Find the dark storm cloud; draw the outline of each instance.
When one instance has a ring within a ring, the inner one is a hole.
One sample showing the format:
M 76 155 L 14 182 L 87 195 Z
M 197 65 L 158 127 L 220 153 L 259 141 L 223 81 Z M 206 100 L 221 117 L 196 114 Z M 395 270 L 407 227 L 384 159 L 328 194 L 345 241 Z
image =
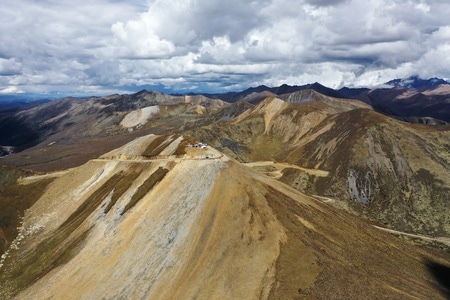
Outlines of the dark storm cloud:
M 0 28 L 0 92 L 40 92 L 57 91 L 69 93 L 100 93 L 119 92 L 122 86 L 152 85 L 175 89 L 191 90 L 197 88 L 239 89 L 254 85 L 302 84 L 317 81 L 333 87 L 343 85 L 375 85 L 394 78 L 415 74 L 450 78 L 450 21 L 450 5 L 447 1 L 433 0 L 426 1 L 418 0 L 397 1 L 377 0 L 263 0 L 256 1 L 178 0 L 127 1 L 103 0 L 45 1 L 17 0 L 0 7 L 2 21 Z

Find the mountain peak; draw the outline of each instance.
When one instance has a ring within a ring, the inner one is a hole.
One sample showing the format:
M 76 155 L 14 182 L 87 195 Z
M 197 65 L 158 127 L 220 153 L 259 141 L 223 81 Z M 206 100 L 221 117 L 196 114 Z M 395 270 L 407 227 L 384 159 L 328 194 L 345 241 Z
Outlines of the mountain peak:
M 386 82 L 386 84 L 395 87 L 399 87 L 419 89 L 427 89 L 435 87 L 442 84 L 450 85 L 450 83 L 442 79 L 435 77 L 427 79 L 424 79 L 417 75 L 416 75 L 401 79 L 396 79 Z

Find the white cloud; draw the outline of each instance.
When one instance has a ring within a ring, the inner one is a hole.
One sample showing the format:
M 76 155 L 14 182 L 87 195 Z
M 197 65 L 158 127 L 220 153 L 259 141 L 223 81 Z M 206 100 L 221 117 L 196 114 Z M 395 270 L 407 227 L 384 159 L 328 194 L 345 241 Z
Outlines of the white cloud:
M 347 0 L 307 0 L 306 2 L 312 5 L 317 6 L 331 6 L 339 4 L 344 2 Z
M 8 86 L 10 87 L 6 87 L 2 89 L 0 89 L 0 94 L 20 94 L 25 92 L 21 90 L 15 86 Z
M 23 65 L 14 58 L 8 59 L 0 58 L 0 76 L 9 76 L 21 74 L 20 73 Z
M 0 7 L 2 17 L 0 41 L 0 89 L 14 92 L 13 87 L 18 91 L 37 91 L 94 92 L 121 90 L 125 86 L 161 85 L 175 89 L 221 89 L 246 88 L 251 85 L 303 84 L 316 81 L 334 87 L 359 84 L 370 85 L 413 74 L 450 78 L 449 46 L 450 34 L 450 2 L 439 0 L 410 0 L 404 1 L 370 0 L 255 0 L 251 1 L 185 0 L 164 1 L 160 0 L 139 1 L 94 0 L 87 2 L 79 0 L 67 1 L 46 0 L 42 1 L 18 0 Z
M 169 57 L 175 52 L 175 47 L 173 43 L 164 39 L 160 39 L 157 35 L 153 33 L 151 29 L 149 30 L 144 22 L 140 21 L 130 21 L 125 24 L 121 22 L 117 23 L 112 26 L 112 32 L 117 38 L 116 42 L 119 44 L 126 45 L 126 47 L 120 46 L 117 47 L 118 55 L 119 58 L 130 58 L 128 59 L 138 58 L 149 59 Z

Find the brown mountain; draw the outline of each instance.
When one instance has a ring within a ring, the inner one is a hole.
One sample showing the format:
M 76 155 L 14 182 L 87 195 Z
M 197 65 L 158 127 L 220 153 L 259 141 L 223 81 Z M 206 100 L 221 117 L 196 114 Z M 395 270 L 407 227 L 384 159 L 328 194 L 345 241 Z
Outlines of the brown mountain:
M 225 121 L 229 121 L 233 119 L 243 113 L 247 110 L 254 107 L 254 105 L 244 100 L 243 100 L 236 102 L 220 110 L 215 116 L 215 121 L 221 122 Z
M 450 217 L 448 201 L 450 177 L 450 127 L 406 123 L 379 113 L 363 102 L 324 95 L 313 89 L 306 89 L 263 98 L 265 91 L 252 91 L 245 100 L 231 104 L 198 96 L 172 96 L 145 91 L 132 95 L 118 95 L 80 100 L 71 98 L 40 106 L 14 114 L 13 121 L 20 121 L 24 130 L 16 132 L 19 137 L 32 125 L 38 134 L 38 145 L 0 159 L 0 253 L 4 254 L 0 262 L 0 299 L 101 298 L 273 298 L 365 298 L 424 298 L 443 299 L 448 296 Z M 421 93 L 425 95 L 446 95 L 445 86 Z
M 272 172 L 281 180 L 304 192 L 329 198 L 335 205 L 368 217 L 378 222 L 407 232 L 429 234 L 448 237 L 450 233 L 450 215 L 448 209 L 448 196 L 450 192 L 450 159 L 448 155 L 450 147 L 450 126 L 434 127 L 405 123 L 382 115 L 360 105 L 360 108 L 351 108 L 346 100 L 333 99 L 337 104 L 331 105 L 323 101 L 316 101 L 303 104 L 288 103 L 276 98 L 268 99 L 229 122 L 196 129 L 191 132 L 192 136 L 205 141 L 227 154 L 243 162 L 267 161 L 265 171 Z M 288 163 L 279 165 L 275 163 Z
M 80 167 L 57 173 L 22 178 L 19 183 L 25 187 L 49 179 L 53 180 L 32 207 L 26 211 L 19 234 L 0 263 L 0 295 L 2 299 L 54 299 L 107 298 L 171 299 L 180 298 L 220 299 L 341 298 L 374 298 L 383 297 L 399 299 L 420 298 L 444 299 L 446 295 L 442 274 L 450 263 L 448 255 L 412 245 L 374 227 L 369 223 L 302 193 L 277 180 L 264 175 L 228 157 L 211 147 L 204 149 L 191 146 L 196 142 L 178 135 L 160 136 L 151 135 L 142 137 Z
M 149 133 L 162 134 L 173 132 L 186 133 L 197 139 L 211 144 L 221 151 L 243 162 L 272 161 L 291 164 L 287 167 L 265 166 L 277 173 L 279 179 L 307 193 L 330 198 L 338 206 L 365 216 L 380 223 L 403 231 L 447 237 L 450 231 L 447 204 L 449 159 L 447 155 L 449 148 L 449 128 L 412 125 L 386 117 L 371 110 L 369 106 L 359 101 L 329 97 L 310 89 L 306 89 L 293 93 L 280 96 L 287 101 L 276 98 L 268 98 L 255 107 L 244 101 L 228 105 L 218 100 L 211 100 L 200 97 L 177 97 L 145 92 L 138 93 L 126 103 L 120 95 L 83 101 L 72 99 L 48 104 L 20 113 L 40 124 L 51 124 L 52 133 L 37 146 L 2 159 L 2 164 L 40 171 L 50 171 L 77 166 L 138 137 Z M 49 111 L 50 106 L 54 112 L 46 121 L 44 112 Z M 328 176 L 318 176 L 323 170 Z M 160 101 L 167 104 L 152 105 Z
M 32 169 L 38 171 L 50 171 L 77 166 L 85 162 L 138 137 L 149 133 L 160 134 L 172 132 L 181 132 L 193 126 L 198 126 L 210 122 L 209 117 L 214 117 L 217 112 L 229 105 L 223 101 L 211 99 L 201 96 L 171 96 L 156 92 L 142 91 L 131 95 L 115 95 L 104 97 L 94 97 L 87 99 L 67 98 L 51 102 L 22 111 L 4 119 L 4 128 L 0 119 L 0 133 L 6 136 L 6 145 L 19 147 L 20 152 L 2 159 L 3 163 L 27 169 Z
M 243 100 L 253 103 L 259 102 L 258 100 L 263 100 L 258 95 L 264 95 L 264 97 L 272 96 L 276 96 L 293 93 L 304 90 L 312 90 L 316 91 L 321 94 L 326 96 L 338 98 L 342 96 L 339 92 L 330 88 L 324 86 L 317 82 L 316 83 L 297 86 L 298 85 L 291 86 L 286 84 L 276 87 L 270 87 L 263 85 L 256 87 L 249 88 L 240 92 L 231 92 L 220 94 L 202 94 L 209 98 L 216 99 L 220 99 L 227 102 L 233 103 L 238 101 Z M 251 98 L 258 98 L 252 101 Z
M 381 88 L 372 90 L 366 89 L 357 89 L 353 91 L 348 89 L 339 91 L 344 95 L 350 98 L 361 100 L 371 105 L 378 112 L 406 121 L 414 123 L 427 123 L 427 120 L 436 120 L 431 124 L 438 125 L 450 122 L 450 85 L 445 84 L 428 87 L 423 87 L 419 89 L 408 87 Z
M 225 101 L 233 103 L 241 100 L 257 104 L 266 97 L 275 96 L 284 99 L 286 94 L 295 94 L 307 90 L 314 91 L 323 96 L 335 98 L 355 99 L 360 100 L 370 105 L 377 111 L 383 114 L 412 123 L 419 123 L 435 125 L 441 125 L 450 122 L 450 108 L 449 104 L 450 94 L 450 83 L 444 80 L 436 78 L 426 79 L 422 79 L 417 76 L 404 79 L 398 79 L 388 82 L 382 87 L 370 89 L 368 88 L 352 88 L 344 87 L 338 90 L 331 89 L 318 83 L 308 84 L 300 86 L 292 86 L 284 84 L 277 87 L 268 87 L 264 85 L 244 90 L 240 92 L 233 92 L 221 94 L 204 94 L 210 98 L 221 99 Z

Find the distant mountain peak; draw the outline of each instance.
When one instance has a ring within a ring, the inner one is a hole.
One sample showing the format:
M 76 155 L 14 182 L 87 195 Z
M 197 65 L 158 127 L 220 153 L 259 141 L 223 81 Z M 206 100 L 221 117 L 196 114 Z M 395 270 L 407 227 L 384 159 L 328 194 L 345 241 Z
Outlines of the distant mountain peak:
M 442 79 L 435 77 L 427 79 L 424 79 L 417 75 L 416 75 L 401 79 L 396 79 L 386 82 L 386 84 L 395 87 L 413 88 L 418 89 L 426 89 L 435 87 L 442 84 L 450 85 L 450 82 L 448 82 L 443 79 Z

